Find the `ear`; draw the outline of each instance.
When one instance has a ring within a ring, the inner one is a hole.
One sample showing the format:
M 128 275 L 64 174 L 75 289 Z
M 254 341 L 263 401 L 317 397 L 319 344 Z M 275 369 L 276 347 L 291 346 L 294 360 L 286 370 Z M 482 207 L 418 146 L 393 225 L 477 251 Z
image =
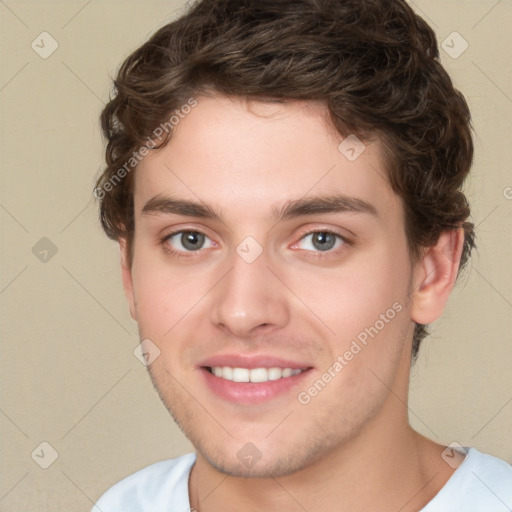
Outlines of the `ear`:
M 416 264 L 414 272 L 414 287 L 412 293 L 411 319 L 420 324 L 428 324 L 438 319 L 442 314 L 457 277 L 464 241 L 464 228 L 457 228 L 442 232 L 436 244 L 427 249 L 421 260 Z
M 136 315 L 135 303 L 131 267 L 129 263 L 130 259 L 129 254 L 129 250 L 126 238 L 119 238 L 120 255 L 120 259 L 122 278 L 125 295 L 127 299 L 131 316 L 135 320 L 137 320 Z

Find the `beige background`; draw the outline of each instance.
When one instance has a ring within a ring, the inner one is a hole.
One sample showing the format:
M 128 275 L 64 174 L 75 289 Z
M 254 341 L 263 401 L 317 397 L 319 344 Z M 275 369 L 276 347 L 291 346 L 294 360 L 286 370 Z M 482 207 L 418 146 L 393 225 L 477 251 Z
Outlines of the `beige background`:
M 110 78 L 124 58 L 156 29 L 175 16 L 184 1 L 29 1 L 0 0 L 2 64 L 0 83 L 0 102 L 2 111 L 0 220 L 2 229 L 0 292 L 2 323 L 0 428 L 2 443 L 1 511 L 87 511 L 104 490 L 121 478 L 150 463 L 182 454 L 191 450 L 152 389 L 144 367 L 132 354 L 138 341 L 136 327 L 129 316 L 121 288 L 116 244 L 107 240 L 100 229 L 91 192 L 94 178 L 102 166 L 103 150 L 97 118 L 109 94 Z M 473 174 L 467 188 L 479 237 L 479 251 L 455 291 L 443 320 L 438 322 L 413 371 L 410 405 L 411 421 L 422 432 L 440 442 L 471 445 L 512 462 L 512 282 L 510 266 L 512 259 L 512 184 L 511 119 L 512 3 L 508 1 L 447 1 L 415 0 L 414 7 L 432 23 L 441 42 L 456 30 L 470 47 L 456 59 L 442 51 L 442 58 L 473 110 L 477 154 Z M 49 32 L 60 46 L 47 60 L 40 57 L 30 46 L 43 30 Z M 38 242 L 46 236 L 58 250 L 41 261 L 48 242 Z M 41 443 L 47 441 L 59 456 L 47 470 L 36 464 L 51 462 L 52 449 Z M 462 48 L 453 36 L 447 40 L 456 50 Z

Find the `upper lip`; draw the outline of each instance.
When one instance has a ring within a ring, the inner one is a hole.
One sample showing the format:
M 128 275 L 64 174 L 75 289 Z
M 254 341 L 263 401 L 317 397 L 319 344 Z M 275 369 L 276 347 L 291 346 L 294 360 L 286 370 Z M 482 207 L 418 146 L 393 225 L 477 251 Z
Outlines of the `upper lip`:
M 253 355 L 227 354 L 223 355 L 219 354 L 211 357 L 205 360 L 198 365 L 200 367 L 227 367 L 252 369 L 257 368 L 269 368 L 273 367 L 297 369 L 301 369 L 303 370 L 311 368 L 311 364 L 303 363 L 269 355 Z

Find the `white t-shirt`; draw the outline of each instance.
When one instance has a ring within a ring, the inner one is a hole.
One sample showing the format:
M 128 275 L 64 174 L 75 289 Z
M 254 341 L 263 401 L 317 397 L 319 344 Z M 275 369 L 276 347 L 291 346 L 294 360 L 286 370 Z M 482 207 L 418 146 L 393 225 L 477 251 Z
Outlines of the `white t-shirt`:
M 97 503 L 91 512 L 191 512 L 188 491 L 188 480 L 191 469 L 195 461 L 195 454 L 188 454 L 178 458 L 157 463 L 139 471 L 116 484 L 105 493 Z M 512 512 L 512 467 L 504 461 L 489 455 L 483 454 L 473 448 L 469 448 L 465 459 L 440 491 L 420 512 Z

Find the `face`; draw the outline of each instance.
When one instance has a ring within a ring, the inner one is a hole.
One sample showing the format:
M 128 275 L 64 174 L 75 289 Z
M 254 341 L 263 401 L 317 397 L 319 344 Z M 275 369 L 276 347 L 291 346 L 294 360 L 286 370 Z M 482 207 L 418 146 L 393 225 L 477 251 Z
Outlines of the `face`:
M 242 476 L 286 475 L 305 467 L 343 446 L 388 413 L 390 388 L 404 394 L 413 326 L 409 312 L 412 269 L 407 249 L 402 203 L 387 182 L 381 145 L 376 139 L 354 160 L 363 146 L 355 146 L 333 131 L 321 106 L 303 102 L 273 104 L 216 97 L 203 99 L 179 124 L 170 144 L 146 157 L 136 171 L 135 198 L 135 231 L 132 268 L 124 266 L 124 281 L 133 316 L 138 322 L 141 339 L 148 339 L 158 356 L 148 368 L 163 402 L 202 457 L 219 470 Z

